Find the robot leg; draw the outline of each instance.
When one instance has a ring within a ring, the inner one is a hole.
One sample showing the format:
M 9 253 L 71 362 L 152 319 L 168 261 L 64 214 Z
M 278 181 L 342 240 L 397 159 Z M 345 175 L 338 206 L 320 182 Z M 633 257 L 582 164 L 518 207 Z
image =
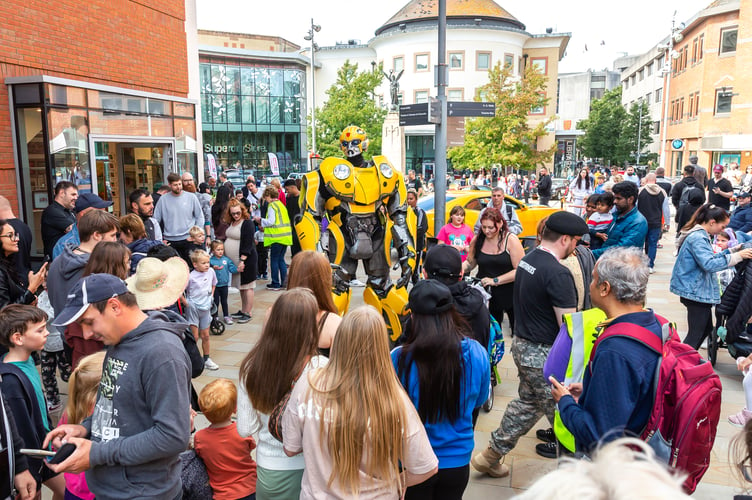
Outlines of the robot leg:
M 389 278 L 389 268 L 384 252 L 376 252 L 372 258 L 363 262 L 369 279 L 364 294 L 364 301 L 377 309 L 385 320 L 390 339 L 394 343 L 402 334 L 402 322 L 408 314 L 408 293 L 406 287 L 396 287 Z
M 351 295 L 350 282 L 355 276 L 355 272 L 357 268 L 357 262 L 346 256 L 340 264 L 334 263 L 336 268 L 333 274 L 333 285 L 332 294 L 335 305 L 340 315 L 344 315 L 348 311 Z

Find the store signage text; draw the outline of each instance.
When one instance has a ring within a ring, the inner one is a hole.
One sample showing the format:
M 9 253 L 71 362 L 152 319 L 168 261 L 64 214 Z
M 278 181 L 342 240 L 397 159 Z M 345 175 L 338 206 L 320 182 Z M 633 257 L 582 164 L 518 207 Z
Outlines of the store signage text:
M 257 146 L 250 144 L 245 144 L 241 148 L 235 145 L 213 145 L 205 142 L 204 147 L 204 153 L 236 153 L 241 152 L 245 154 L 256 152 L 264 153 L 268 152 L 266 146 Z

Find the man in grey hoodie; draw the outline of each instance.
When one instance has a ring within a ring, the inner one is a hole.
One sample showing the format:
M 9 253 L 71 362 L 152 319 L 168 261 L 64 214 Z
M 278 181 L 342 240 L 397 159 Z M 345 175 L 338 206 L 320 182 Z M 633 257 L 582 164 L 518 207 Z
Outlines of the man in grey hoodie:
M 182 494 L 180 475 L 179 454 L 187 448 L 190 435 L 190 361 L 179 336 L 187 325 L 169 322 L 161 312 L 144 313 L 140 310 L 136 298 L 121 279 L 109 274 L 93 274 L 79 281 L 69 295 L 65 308 L 54 320 L 55 325 L 67 325 L 75 321 L 82 326 L 84 337 L 98 339 L 109 347 L 103 365 L 103 373 L 93 414 L 80 425 L 63 425 L 48 433 L 44 446 L 51 442 L 57 449 L 67 442 L 77 446 L 72 455 L 59 464 L 49 466 L 56 472 L 86 472 L 86 479 L 90 490 L 96 497 L 114 500 L 149 499 L 171 500 L 181 498 Z

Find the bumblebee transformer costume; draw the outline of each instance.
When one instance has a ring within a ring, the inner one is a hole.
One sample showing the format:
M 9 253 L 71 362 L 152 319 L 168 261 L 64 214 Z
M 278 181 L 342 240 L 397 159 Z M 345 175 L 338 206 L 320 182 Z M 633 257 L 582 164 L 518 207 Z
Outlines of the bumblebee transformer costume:
M 368 137 L 361 128 L 350 125 L 340 135 L 340 146 L 348 159 L 329 157 L 322 162 L 318 170 L 307 173 L 303 178 L 300 198 L 301 214 L 295 226 L 302 250 L 326 251 L 334 268 L 333 285 L 334 300 L 340 314 L 344 314 L 349 306 L 351 292 L 349 282 L 355 278 L 358 262 L 362 260 L 368 277 L 363 300 L 381 312 L 387 325 L 391 339 L 396 340 L 401 334 L 400 318 L 407 313 L 408 294 L 406 289 L 415 266 L 414 234 L 416 224 L 414 212 L 406 206 L 406 189 L 401 174 L 395 170 L 384 156 L 374 156 L 372 162 L 366 162 L 361 155 L 368 147 Z M 389 275 L 392 245 L 397 251 L 402 274 L 396 284 L 391 282 Z M 323 244 L 320 223 L 325 214 L 328 218 L 328 245 Z

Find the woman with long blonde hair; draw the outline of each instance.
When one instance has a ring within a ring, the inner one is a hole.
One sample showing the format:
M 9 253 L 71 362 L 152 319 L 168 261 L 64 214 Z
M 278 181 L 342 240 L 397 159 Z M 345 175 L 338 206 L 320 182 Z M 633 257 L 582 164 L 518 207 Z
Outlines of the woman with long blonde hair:
M 386 325 L 377 311 L 369 306 L 361 306 L 347 313 L 334 338 L 329 365 L 300 378 L 294 389 L 283 418 L 284 452 L 291 457 L 302 452 L 306 465 L 300 499 L 325 498 L 399 498 L 407 487 L 424 481 L 438 472 L 438 463 L 417 412 L 399 383 L 391 363 Z
M 294 256 L 290 265 L 288 277 L 288 290 L 301 287 L 310 289 L 313 293 L 318 304 L 317 324 L 319 331 L 319 353 L 327 357 L 329 356 L 333 339 L 342 319 L 339 315 L 332 296 L 332 272 L 330 264 L 325 254 L 312 251 L 302 251 Z

